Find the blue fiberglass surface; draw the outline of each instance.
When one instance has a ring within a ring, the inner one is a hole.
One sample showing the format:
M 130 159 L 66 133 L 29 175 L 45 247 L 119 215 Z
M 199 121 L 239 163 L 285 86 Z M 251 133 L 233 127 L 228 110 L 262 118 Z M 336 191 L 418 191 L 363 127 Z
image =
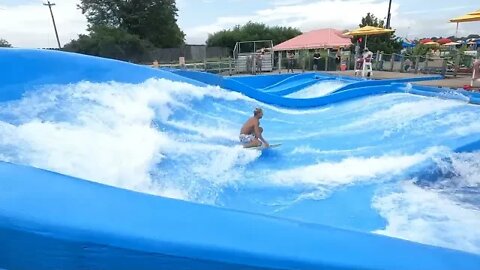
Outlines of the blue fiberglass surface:
M 479 191 L 480 155 L 477 151 L 480 131 L 480 108 L 467 102 L 475 96 L 459 95 L 413 86 L 388 85 L 389 89 L 375 92 L 368 87 L 343 91 L 347 97 L 338 102 L 327 93 L 321 106 L 302 109 L 286 108 L 260 102 L 235 91 L 221 89 L 223 78 L 195 73 L 195 78 L 115 61 L 56 52 L 17 50 L 0 50 L 1 66 L 10 65 L 9 76 L 0 78 L 0 159 L 10 163 L 0 163 L 0 237 L 9 244 L 0 246 L 0 269 L 27 269 L 29 263 L 42 262 L 38 269 L 130 269 L 143 261 L 144 269 L 153 269 L 161 263 L 167 269 L 366 269 L 476 269 L 480 263 L 480 231 L 471 228 L 480 228 Z M 264 137 L 272 143 L 283 143 L 279 148 L 261 151 L 243 149 L 238 143 L 239 128 L 257 106 L 264 108 Z M 280 79 L 271 76 L 257 86 L 264 89 L 290 79 L 284 74 Z M 31 166 L 112 186 L 106 186 L 36 169 Z M 307 103 L 313 100 L 299 90 L 297 98 Z M 118 257 L 128 258 L 123 266 L 117 263 Z M 358 95 L 358 91 L 371 91 L 372 95 Z M 29 71 L 18 72 L 26 65 Z

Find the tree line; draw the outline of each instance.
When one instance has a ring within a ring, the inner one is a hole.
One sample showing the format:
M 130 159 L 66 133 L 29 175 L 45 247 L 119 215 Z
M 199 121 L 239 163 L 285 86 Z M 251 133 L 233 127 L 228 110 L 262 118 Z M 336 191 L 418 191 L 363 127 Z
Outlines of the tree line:
M 178 11 L 175 0 L 81 0 L 77 6 L 86 17 L 88 23 L 87 34 L 82 34 L 65 45 L 62 49 L 68 51 L 128 61 L 139 62 L 146 58 L 151 50 L 158 48 L 177 48 L 185 45 L 185 34 L 177 24 Z M 262 23 L 254 22 L 249 22 L 243 25 L 237 25 L 230 29 L 223 30 L 210 34 L 206 41 L 206 46 L 218 46 L 233 49 L 237 41 L 272 40 L 275 45 L 302 34 L 300 30 L 292 27 L 274 26 L 268 26 Z M 382 35 L 368 36 L 368 48 L 372 51 L 382 51 L 387 53 L 399 52 L 403 48 L 400 39 L 396 37 L 394 33 L 388 33 Z M 380 27 L 384 27 L 384 21 L 377 18 L 369 12 L 361 21 L 360 27 L 368 25 Z M 364 37 L 352 37 L 352 43 L 361 45 Z M 11 47 L 10 43 L 0 38 L 0 47 Z
M 82 35 L 66 44 L 63 49 L 68 51 L 135 62 L 139 62 L 146 58 L 151 50 L 155 48 L 178 48 L 185 44 L 185 34 L 177 24 L 178 11 L 175 0 L 82 0 L 77 6 L 87 18 L 88 26 L 88 34 Z M 298 29 L 287 27 L 270 27 L 260 23 L 250 22 L 242 26 L 238 25 L 229 30 L 225 30 L 211 34 L 206 41 L 206 46 L 214 46 L 227 47 L 232 49 L 237 41 L 261 39 L 271 39 L 277 44 L 302 33 Z

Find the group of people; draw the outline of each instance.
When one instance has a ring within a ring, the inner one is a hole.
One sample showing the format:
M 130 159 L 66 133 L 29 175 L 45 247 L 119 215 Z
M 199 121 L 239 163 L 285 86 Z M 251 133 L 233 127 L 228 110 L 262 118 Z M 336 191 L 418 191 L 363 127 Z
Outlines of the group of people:
M 292 72 L 293 74 L 293 69 L 295 65 L 295 53 L 292 51 L 288 51 L 287 54 L 287 73 Z M 318 49 L 313 54 L 313 60 L 312 62 L 313 66 L 313 70 L 318 70 L 320 69 L 321 59 L 321 55 Z M 341 60 L 341 50 L 338 50 L 336 54 L 335 55 L 335 65 L 337 66 L 337 70 L 339 70 L 339 68 Z

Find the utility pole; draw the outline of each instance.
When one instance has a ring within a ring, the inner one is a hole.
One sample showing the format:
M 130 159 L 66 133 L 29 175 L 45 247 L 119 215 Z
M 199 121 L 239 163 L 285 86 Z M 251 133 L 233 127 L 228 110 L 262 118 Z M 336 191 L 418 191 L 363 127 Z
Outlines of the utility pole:
M 392 0 L 389 0 L 388 12 L 387 16 L 386 29 L 390 29 L 390 23 L 391 15 L 390 10 L 391 12 L 391 6 Z
M 54 17 L 51 7 L 55 5 L 55 3 L 50 3 L 50 1 L 47 1 L 47 3 L 43 3 L 44 6 L 48 6 L 50 10 L 52 20 L 54 28 L 57 41 L 58 47 L 60 50 L 61 48 L 61 47 L 58 34 Z

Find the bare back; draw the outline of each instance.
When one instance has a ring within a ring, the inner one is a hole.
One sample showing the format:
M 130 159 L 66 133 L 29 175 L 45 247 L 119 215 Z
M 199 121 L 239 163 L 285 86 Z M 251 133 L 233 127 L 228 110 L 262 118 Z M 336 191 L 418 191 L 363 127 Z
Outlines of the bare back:
M 255 134 L 256 128 L 258 129 L 259 125 L 259 120 L 255 117 L 251 117 L 245 122 L 240 131 L 240 134 L 247 134 L 245 135 L 251 134 Z

